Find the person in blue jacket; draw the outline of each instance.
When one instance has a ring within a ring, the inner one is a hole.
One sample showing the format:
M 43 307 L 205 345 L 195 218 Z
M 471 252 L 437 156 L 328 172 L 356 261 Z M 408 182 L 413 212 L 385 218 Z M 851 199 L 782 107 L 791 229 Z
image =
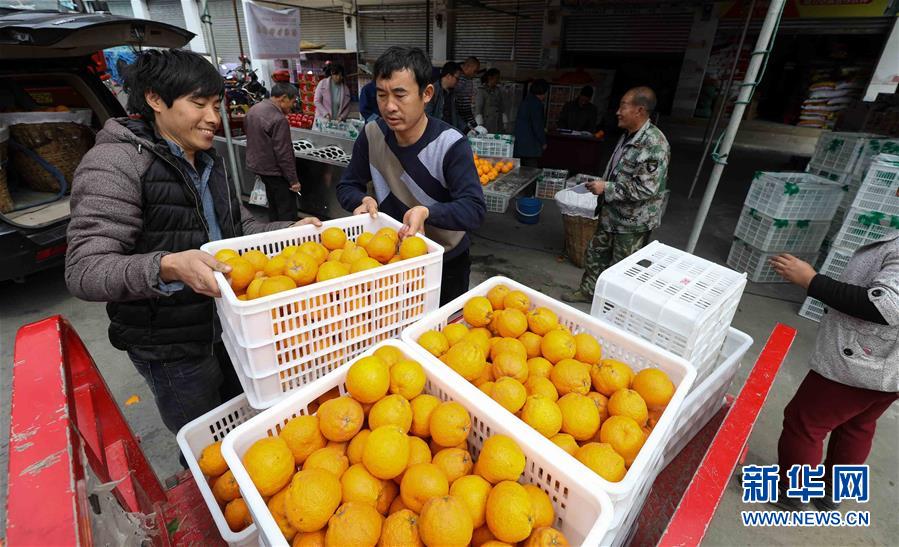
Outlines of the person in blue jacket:
M 516 118 L 515 127 L 515 139 L 514 156 L 521 159 L 521 165 L 536 167 L 546 147 L 545 119 L 545 106 L 544 102 L 550 86 L 546 80 L 538 79 L 531 84 L 528 94 L 519 107 Z
M 367 122 L 380 117 L 380 111 L 377 103 L 376 88 L 374 80 L 362 87 L 359 96 L 359 108 L 362 119 Z

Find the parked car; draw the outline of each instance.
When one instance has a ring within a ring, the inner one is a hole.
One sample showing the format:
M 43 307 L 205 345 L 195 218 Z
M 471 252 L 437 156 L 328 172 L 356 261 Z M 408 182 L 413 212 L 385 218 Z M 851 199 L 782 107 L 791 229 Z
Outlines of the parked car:
M 96 133 L 109 118 L 127 115 L 120 102 L 102 80 L 102 50 L 116 46 L 129 45 L 133 47 L 182 47 L 194 37 L 194 33 L 168 24 L 101 13 L 71 13 L 3 8 L 13 0 L 0 0 L 0 112 L 64 109 L 90 109 L 91 129 Z M 38 191 L 16 182 L 17 174 L 7 170 L 10 176 L 10 190 L 16 209 L 0 215 L 0 281 L 23 278 L 28 274 L 63 264 L 66 248 L 66 232 L 70 214 L 69 195 Z

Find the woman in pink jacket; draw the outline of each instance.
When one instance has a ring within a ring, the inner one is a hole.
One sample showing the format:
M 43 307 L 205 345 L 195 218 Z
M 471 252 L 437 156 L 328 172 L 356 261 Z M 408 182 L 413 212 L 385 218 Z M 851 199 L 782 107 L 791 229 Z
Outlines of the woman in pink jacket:
M 338 64 L 331 64 L 328 71 L 329 76 L 319 82 L 314 92 L 315 117 L 343 122 L 349 114 L 350 91 L 345 82 L 344 68 Z

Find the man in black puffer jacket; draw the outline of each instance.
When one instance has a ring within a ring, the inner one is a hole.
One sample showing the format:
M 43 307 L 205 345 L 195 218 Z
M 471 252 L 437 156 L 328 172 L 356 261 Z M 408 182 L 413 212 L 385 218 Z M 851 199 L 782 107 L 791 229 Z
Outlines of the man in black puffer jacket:
M 164 423 L 174 434 L 185 424 L 242 391 L 223 347 L 213 298 L 220 295 L 212 272 L 229 273 L 230 267 L 198 249 L 206 242 L 292 226 L 290 222 L 259 224 L 241 204 L 222 160 L 213 149 L 213 136 L 220 124 L 219 106 L 223 92 L 223 80 L 212 65 L 198 54 L 180 50 L 152 50 L 142 53 L 124 74 L 130 118 L 108 120 L 76 171 L 73 183 L 65 278 L 71 294 L 86 300 L 107 302 L 110 342 L 126 352 L 153 392 Z M 320 223 L 317 219 L 305 219 L 297 224 Z

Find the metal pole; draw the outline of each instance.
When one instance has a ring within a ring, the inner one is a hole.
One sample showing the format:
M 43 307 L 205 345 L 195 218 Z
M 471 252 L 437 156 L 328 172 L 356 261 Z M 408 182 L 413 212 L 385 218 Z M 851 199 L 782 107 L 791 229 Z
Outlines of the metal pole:
M 232 178 L 238 200 L 242 194 L 242 177 L 237 164 L 236 155 L 234 151 L 229 119 L 224 100 L 220 104 L 220 115 L 222 116 L 223 130 L 225 135 L 229 164 L 232 174 Z M 201 0 L 201 22 L 208 27 L 209 41 L 210 51 L 214 65 L 219 72 L 220 70 L 212 25 L 211 17 L 208 12 L 208 0 Z
M 718 153 L 688 242 L 686 250 L 690 253 L 694 251 L 726 163 L 725 159 L 729 153 L 738 130 L 747 105 L 755 87 L 758 83 L 756 79 L 760 74 L 763 62 L 767 55 L 775 34 L 786 0 L 772 0 L 770 4 L 757 41 L 748 66 L 745 78 L 742 84 L 740 93 L 722 140 L 720 149 Z

